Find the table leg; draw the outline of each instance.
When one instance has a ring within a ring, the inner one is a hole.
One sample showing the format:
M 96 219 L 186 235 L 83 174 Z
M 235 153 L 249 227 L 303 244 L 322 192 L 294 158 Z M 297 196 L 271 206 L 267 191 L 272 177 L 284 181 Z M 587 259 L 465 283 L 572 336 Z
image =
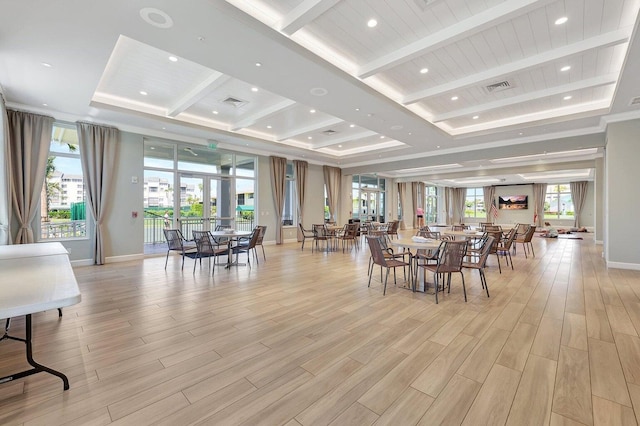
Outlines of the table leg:
M 26 317 L 26 322 L 25 326 L 26 330 L 26 338 L 24 339 L 6 335 L 1 338 L 4 339 L 10 339 L 24 342 L 26 345 L 26 355 L 28 363 L 33 367 L 33 369 L 24 371 L 0 378 L 0 383 L 4 383 L 35 374 L 41 372 L 46 372 L 62 379 L 64 391 L 69 389 L 69 382 L 67 376 L 62 373 L 37 363 L 33 360 L 32 335 L 32 317 L 30 313 Z

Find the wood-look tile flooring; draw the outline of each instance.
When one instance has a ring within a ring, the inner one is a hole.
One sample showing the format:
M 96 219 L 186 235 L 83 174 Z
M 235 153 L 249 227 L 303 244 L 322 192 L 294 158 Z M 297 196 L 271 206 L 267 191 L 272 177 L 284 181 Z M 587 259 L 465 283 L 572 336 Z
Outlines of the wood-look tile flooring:
M 495 257 L 490 259 L 487 274 L 491 297 L 484 295 L 476 271 L 465 271 L 469 301 L 463 302 L 460 277 L 454 277 L 451 293 L 444 295 L 436 306 L 433 296 L 390 286 L 384 297 L 377 269 L 371 289 L 367 287 L 368 249 L 350 253 L 311 253 L 309 243 L 302 253 L 297 243 L 266 247 L 267 260 L 251 268 L 216 269 L 213 279 L 204 266 L 193 274 L 190 258 L 181 272 L 179 257 L 173 256 L 166 271 L 163 258 L 75 269 L 84 299 L 81 304 L 66 309 L 60 321 L 55 310 L 35 315 L 35 359 L 68 374 L 72 389 L 63 393 L 61 380 L 44 373 L 0 385 L 0 424 L 48 425 L 155 424 L 269 425 L 354 424 L 425 425 L 448 424 L 571 425 L 636 424 L 640 401 L 640 272 L 605 269 L 599 247 L 588 236 L 583 240 L 534 238 L 536 257 L 525 259 L 521 246 L 514 258 L 515 270 L 504 266 L 499 275 Z M 0 376 L 25 367 L 22 343 L 3 341 L 0 345 Z M 12 330 L 22 330 L 23 319 L 14 320 Z

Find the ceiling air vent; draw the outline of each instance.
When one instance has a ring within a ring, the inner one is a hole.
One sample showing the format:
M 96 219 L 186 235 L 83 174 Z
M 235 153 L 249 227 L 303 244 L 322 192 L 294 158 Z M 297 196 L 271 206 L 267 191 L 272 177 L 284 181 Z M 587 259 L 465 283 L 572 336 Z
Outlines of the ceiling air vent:
M 485 86 L 485 89 L 487 93 L 493 93 L 502 91 L 510 89 L 513 87 L 511 83 L 507 80 L 506 80 L 499 82 L 495 83 Z
M 630 100 L 629 106 L 640 105 L 640 95 L 639 97 L 635 97 Z
M 228 105 L 232 105 L 233 107 L 238 108 L 248 103 L 249 102 L 233 97 L 230 96 L 220 102 Z
M 337 131 L 329 129 L 330 130 L 326 130 L 321 133 L 325 135 L 327 136 L 331 136 L 337 133 Z
M 425 10 L 433 4 L 439 1 L 440 0 L 414 0 L 415 4 L 421 9 L 424 11 Z

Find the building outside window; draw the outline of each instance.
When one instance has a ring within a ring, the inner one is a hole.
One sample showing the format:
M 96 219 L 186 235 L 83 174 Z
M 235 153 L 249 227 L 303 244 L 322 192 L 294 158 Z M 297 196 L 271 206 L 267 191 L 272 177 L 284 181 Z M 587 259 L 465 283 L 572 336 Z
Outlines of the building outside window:
M 465 204 L 465 218 L 486 218 L 486 213 L 484 203 L 484 199 L 483 188 L 467 188 Z
M 53 127 L 45 178 L 41 195 L 40 212 L 40 240 L 65 239 L 81 238 L 86 237 L 86 212 L 84 182 L 80 156 L 77 132 L 75 127 L 56 123 Z
M 568 184 L 558 184 L 548 185 L 544 205 L 544 219 L 573 219 L 575 211 L 570 189 L 570 185 Z

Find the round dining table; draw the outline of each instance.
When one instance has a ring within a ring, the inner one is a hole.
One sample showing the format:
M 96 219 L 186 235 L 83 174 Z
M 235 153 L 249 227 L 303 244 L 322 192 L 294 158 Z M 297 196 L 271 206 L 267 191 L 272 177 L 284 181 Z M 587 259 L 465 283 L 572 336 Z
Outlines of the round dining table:
M 391 245 L 398 248 L 408 249 L 411 259 L 411 265 L 415 262 L 415 266 L 411 266 L 411 267 L 415 268 L 415 272 L 412 274 L 412 289 L 415 293 L 417 286 L 417 258 L 415 255 L 418 250 L 423 250 L 430 251 L 438 249 L 442 242 L 441 240 L 425 238 L 404 237 L 402 238 L 394 239 L 390 240 Z
M 233 244 L 230 242 L 237 241 L 243 237 L 247 237 L 251 235 L 253 231 L 240 231 L 232 229 L 225 229 L 227 230 L 212 231 L 210 232 L 212 236 L 216 239 L 221 238 L 229 238 L 228 251 L 228 258 L 226 268 L 230 268 L 232 266 L 243 266 L 247 264 L 238 262 L 238 253 L 236 253 L 236 258 L 234 262 L 233 257 Z

